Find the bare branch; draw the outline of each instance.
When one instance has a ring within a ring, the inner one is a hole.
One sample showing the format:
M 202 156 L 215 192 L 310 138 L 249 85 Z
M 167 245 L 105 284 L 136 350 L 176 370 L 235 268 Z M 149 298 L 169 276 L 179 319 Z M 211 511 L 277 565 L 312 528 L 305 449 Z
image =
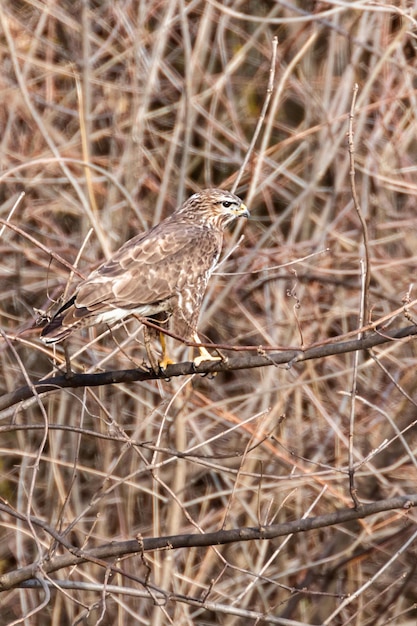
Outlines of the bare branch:
M 168 365 L 165 371 L 156 374 L 153 370 L 145 371 L 141 369 L 119 370 L 93 374 L 75 374 L 70 377 L 62 375 L 44 379 L 33 383 L 32 387 L 23 387 L 3 396 L 0 400 L 0 410 L 4 410 L 32 397 L 33 393 L 32 388 L 40 395 L 65 388 L 92 387 L 106 385 L 158 379 L 167 379 L 184 375 L 203 374 L 209 374 L 270 366 L 287 365 L 291 367 L 297 363 L 361 350 L 365 350 L 394 341 L 411 338 L 417 334 L 417 326 L 410 326 L 405 328 L 373 333 L 359 339 L 341 342 L 329 343 L 305 349 L 298 349 L 286 350 L 280 353 L 262 354 L 264 350 L 263 346 L 257 347 L 257 356 L 246 352 L 222 361 L 203 362 L 197 366 L 192 362 L 185 362 Z
M 115 541 L 109 544 L 87 550 L 80 549 L 70 544 L 63 536 L 56 532 L 42 520 L 31 516 L 31 524 L 41 528 L 67 550 L 68 554 L 53 557 L 42 564 L 44 570 L 47 574 L 88 561 L 107 567 L 105 560 L 119 558 L 127 554 L 134 554 L 141 550 L 148 552 L 173 549 L 222 545 L 244 541 L 269 540 L 290 534 L 296 534 L 364 518 L 389 510 L 399 509 L 406 513 L 411 508 L 417 505 L 417 493 L 361 505 L 358 509 L 342 509 L 328 514 L 300 519 L 285 523 L 259 527 L 245 527 L 200 534 L 181 534 L 172 536 L 144 538 L 124 541 Z M 0 592 L 18 586 L 34 577 L 39 567 L 37 562 L 0 576 Z M 0 503 L 0 511 L 25 522 L 24 517 L 7 505 Z M 127 573 L 117 567 L 110 566 L 112 572 L 122 574 L 131 578 Z

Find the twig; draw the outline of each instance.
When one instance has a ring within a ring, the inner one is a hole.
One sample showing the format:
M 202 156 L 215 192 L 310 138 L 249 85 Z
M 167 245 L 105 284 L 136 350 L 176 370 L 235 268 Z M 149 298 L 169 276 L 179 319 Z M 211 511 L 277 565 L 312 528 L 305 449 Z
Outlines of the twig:
M 361 225 L 363 241 L 365 252 L 365 261 L 361 260 L 361 283 L 362 287 L 360 309 L 358 325 L 360 329 L 368 320 L 369 308 L 370 266 L 369 240 L 366 222 L 360 207 L 356 189 L 355 174 L 354 145 L 354 138 L 353 125 L 356 101 L 358 90 L 358 84 L 355 83 L 353 91 L 349 120 L 348 140 L 350 169 L 349 173 L 351 190 L 354 206 L 359 218 Z M 351 496 L 356 508 L 359 506 L 354 480 L 353 438 L 354 434 L 355 410 L 355 403 L 357 376 L 359 357 L 359 352 L 356 352 L 354 356 L 351 396 L 351 405 L 349 427 L 349 488 Z M 358 339 L 362 338 L 362 333 L 360 330 L 358 334 Z
M 43 433 L 35 456 L 35 460 L 32 467 L 33 471 L 29 487 L 24 486 L 27 491 L 27 495 L 26 514 L 22 517 L 27 523 L 37 550 L 37 568 L 42 569 L 43 552 L 41 541 L 35 530 L 35 526 L 32 522 L 31 511 L 35 508 L 34 503 L 34 495 L 36 488 L 36 483 L 40 467 L 41 458 L 47 442 L 48 434 L 48 419 L 46 411 L 40 398 L 35 386 L 31 383 L 28 373 L 20 357 L 14 347 L 8 339 L 5 333 L 0 328 L 0 334 L 6 342 L 18 365 L 39 407 L 43 420 Z M 45 589 L 45 597 L 38 607 L 26 615 L 26 617 L 32 615 L 38 611 L 49 602 L 49 589 Z M 38 576 L 38 571 L 35 575 Z
M 323 626 L 328 626 L 335 623 L 334 618 L 350 604 L 358 599 L 358 598 L 367 588 L 375 583 L 381 575 L 394 564 L 406 550 L 410 546 L 417 540 L 417 531 L 412 534 L 384 565 L 380 567 L 374 575 L 368 578 L 364 584 L 348 596 L 344 600 L 332 614 L 323 622 Z
M 11 223 L 4 219 L 0 218 L 0 223 L 9 228 L 23 237 L 57 261 L 79 277 L 83 279 L 85 278 L 85 275 L 77 270 L 72 264 L 67 261 L 54 251 L 49 248 L 41 243 L 36 239 L 20 228 Z
M 358 90 L 358 84 L 355 82 L 349 118 L 348 142 L 349 148 L 350 170 L 350 180 L 351 190 L 354 206 L 360 221 L 362 230 L 363 241 L 365 252 L 365 277 L 363 295 L 363 302 L 362 306 L 365 323 L 368 321 L 369 307 L 369 290 L 371 275 L 368 231 L 366 221 L 361 210 L 356 190 L 355 173 L 354 146 L 354 138 L 353 125 L 356 101 Z
M 276 121 L 274 118 L 273 112 L 277 110 L 280 103 L 284 87 L 294 68 L 307 51 L 313 44 L 317 37 L 317 31 L 315 31 L 307 40 L 300 50 L 295 55 L 284 71 L 278 86 L 275 92 L 273 101 L 271 107 L 272 114 L 270 113 L 266 126 L 259 152 L 259 157 L 255 165 L 254 173 L 252 177 L 248 198 L 248 202 L 250 203 L 253 191 L 257 187 L 262 165 L 267 149 L 270 145 L 272 131 L 275 126 Z
M 269 78 L 267 87 L 266 96 L 258 122 L 250 144 L 242 164 L 231 190 L 234 194 L 238 186 L 253 152 L 254 148 L 259 136 L 269 105 L 273 91 L 276 66 L 276 62 L 278 42 L 278 37 L 274 36 L 272 42 L 272 52 L 271 63 L 269 73 Z
M 356 397 L 357 391 L 357 378 L 359 363 L 359 351 L 354 353 L 353 362 L 352 381 L 350 398 L 351 398 L 350 408 L 349 431 L 349 459 L 348 463 L 349 467 L 349 489 L 355 508 L 358 508 L 360 504 L 357 495 L 357 491 L 355 486 L 354 477 L 355 470 L 354 465 L 354 450 L 353 452 L 354 434 Z M 363 260 L 361 260 L 362 294 L 360 305 L 359 319 L 358 323 L 360 329 L 363 325 L 364 307 L 365 277 Z M 358 340 L 362 339 L 363 333 L 359 331 L 358 336 Z
M 91 210 L 88 202 L 79 183 L 63 160 L 60 159 L 60 152 L 45 124 L 41 115 L 40 115 L 32 102 L 30 93 L 20 69 L 15 41 L 10 30 L 9 22 L 3 10 L 0 10 L 0 21 L 8 46 L 15 75 L 26 105 L 37 127 L 41 133 L 50 150 L 56 158 L 62 170 L 75 190 L 86 213 L 95 227 L 96 234 L 104 250 L 106 247 L 107 241 L 100 223 L 94 220 L 94 216 Z
M 2 238 L 7 225 L 11 224 L 10 223 L 10 220 L 26 193 L 22 192 L 21 192 L 12 207 L 5 221 L 2 220 L 3 224 L 2 228 L 0 230 L 0 238 Z

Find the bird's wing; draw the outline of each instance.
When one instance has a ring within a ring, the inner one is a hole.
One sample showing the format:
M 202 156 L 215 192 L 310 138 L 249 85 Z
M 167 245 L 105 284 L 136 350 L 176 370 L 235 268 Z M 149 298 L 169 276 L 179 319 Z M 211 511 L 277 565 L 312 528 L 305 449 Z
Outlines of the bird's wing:
M 76 293 L 74 303 L 77 308 L 84 307 L 91 311 L 98 311 L 114 307 L 133 309 L 139 306 L 162 302 L 179 293 L 185 283 L 189 283 L 193 273 L 197 276 L 210 272 L 217 259 L 221 249 L 222 237 L 221 232 L 197 224 L 181 223 L 166 220 L 146 233 L 138 236 L 125 243 L 111 259 L 96 269 L 79 287 Z

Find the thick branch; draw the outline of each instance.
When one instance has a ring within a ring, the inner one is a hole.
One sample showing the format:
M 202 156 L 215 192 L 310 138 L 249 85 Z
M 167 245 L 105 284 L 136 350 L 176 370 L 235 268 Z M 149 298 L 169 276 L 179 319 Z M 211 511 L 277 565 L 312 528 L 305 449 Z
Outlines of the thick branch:
M 169 365 L 163 372 L 157 373 L 151 370 L 135 369 L 110 371 L 101 373 L 89 374 L 75 374 L 69 378 L 63 375 L 45 379 L 34 383 L 33 387 L 39 395 L 64 388 L 90 387 L 113 384 L 164 378 L 168 379 L 176 376 L 191 375 L 196 373 L 205 374 L 286 364 L 290 367 L 296 363 L 360 350 L 368 350 L 379 345 L 417 335 L 417 325 L 412 325 L 404 328 L 381 332 L 375 331 L 361 338 L 347 341 L 321 344 L 305 349 L 295 349 L 267 354 L 261 345 L 257 350 L 256 354 L 246 351 L 230 357 L 226 360 L 205 362 L 197 367 L 191 362 L 185 362 Z M 0 411 L 33 397 L 33 389 L 28 386 L 24 386 L 0 398 Z
M 343 509 L 324 515 L 300 519 L 290 522 L 262 527 L 246 527 L 200 534 L 188 534 L 149 538 L 143 538 L 106 544 L 90 550 L 82 550 L 72 545 L 42 520 L 35 517 L 30 518 L 31 524 L 41 528 L 67 549 L 68 553 L 62 556 L 55 556 L 42 562 L 42 569 L 46 574 L 85 562 L 91 561 L 108 566 L 103 560 L 119 558 L 127 554 L 147 552 L 156 550 L 214 546 L 243 541 L 266 540 L 297 533 L 304 532 L 367 517 L 375 514 L 394 509 L 407 510 L 417 505 L 417 494 L 411 494 L 362 505 L 357 509 Z M 0 592 L 15 587 L 32 578 L 38 573 L 40 564 L 37 562 L 0 576 Z M 0 510 L 23 521 L 25 517 L 5 504 L 0 504 Z M 122 573 L 120 569 L 109 567 Z

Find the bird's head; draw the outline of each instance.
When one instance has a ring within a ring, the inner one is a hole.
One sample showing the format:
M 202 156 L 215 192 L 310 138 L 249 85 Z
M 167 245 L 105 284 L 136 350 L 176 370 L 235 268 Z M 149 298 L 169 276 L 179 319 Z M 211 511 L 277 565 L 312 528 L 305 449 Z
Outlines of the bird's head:
M 249 218 L 250 214 L 248 209 L 241 199 L 233 193 L 219 189 L 206 189 L 196 193 L 191 196 L 177 212 L 189 215 L 190 218 L 202 220 L 209 224 L 218 228 L 223 229 L 230 223 L 239 217 Z

